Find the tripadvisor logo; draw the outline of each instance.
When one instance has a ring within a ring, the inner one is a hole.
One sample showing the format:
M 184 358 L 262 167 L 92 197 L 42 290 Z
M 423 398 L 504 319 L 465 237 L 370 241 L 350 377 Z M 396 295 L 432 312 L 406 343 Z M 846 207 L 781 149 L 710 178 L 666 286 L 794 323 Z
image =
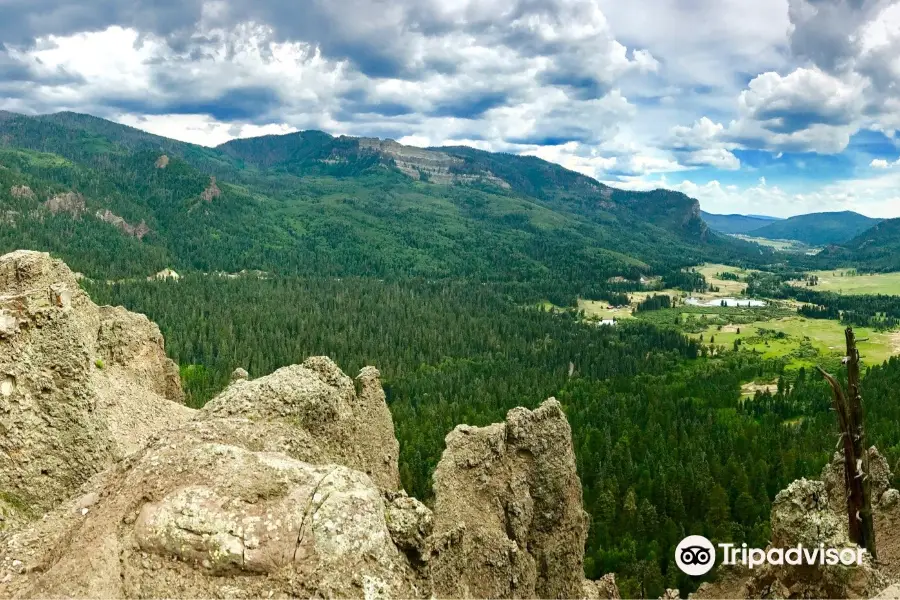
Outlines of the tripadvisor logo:
M 854 547 L 834 548 L 826 548 L 822 543 L 818 547 L 806 548 L 801 544 L 788 548 L 770 548 L 766 550 L 758 548 L 748 548 L 746 542 L 739 547 L 732 543 L 721 543 L 717 545 L 722 551 L 722 565 L 743 565 L 751 569 L 764 564 L 777 565 L 835 566 L 841 564 L 845 566 L 862 565 L 865 548 Z M 685 538 L 677 546 L 675 552 L 675 560 L 678 567 L 686 574 L 693 576 L 704 575 L 712 569 L 716 561 L 716 550 L 712 543 L 703 536 L 693 535 Z
M 677 566 L 685 573 L 692 576 L 704 575 L 712 569 L 715 563 L 716 554 L 714 546 L 707 538 L 697 535 L 685 537 L 678 545 L 675 551 L 675 558 Z

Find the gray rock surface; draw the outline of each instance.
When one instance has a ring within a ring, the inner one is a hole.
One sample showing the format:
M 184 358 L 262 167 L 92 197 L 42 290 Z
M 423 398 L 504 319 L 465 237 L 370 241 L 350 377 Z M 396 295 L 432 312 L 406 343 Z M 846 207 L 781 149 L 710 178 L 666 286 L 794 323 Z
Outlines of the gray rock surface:
M 400 486 L 398 464 L 399 450 L 390 413 L 387 407 L 378 371 L 371 367 L 364 368 L 357 377 L 360 391 L 356 391 L 353 380 L 346 376 L 328 357 L 311 357 L 302 364 L 282 368 L 267 376 L 250 381 L 236 380 L 221 394 L 208 403 L 201 412 L 200 419 L 218 419 L 232 416 L 281 422 L 290 425 L 291 436 L 302 440 L 300 444 L 305 452 L 304 459 L 316 462 L 332 462 L 360 470 L 367 474 L 381 487 L 388 490 L 398 490 Z
M 764 565 L 755 569 L 748 584 L 749 597 L 774 598 L 822 598 L 871 597 L 888 584 L 885 577 L 874 568 L 870 557 L 866 557 L 862 566 L 798 565 Z M 826 548 L 857 548 L 849 541 L 845 518 L 833 511 L 825 482 L 802 479 L 793 482 L 776 496 L 771 512 L 772 548 L 788 548 L 801 543 L 805 549 L 819 548 L 821 543 Z
M 595 581 L 585 580 L 583 584 L 583 593 L 582 597 L 586 600 L 620 600 L 621 596 L 616 583 L 614 574 L 607 574 L 600 579 Z
M 435 536 L 447 541 L 432 560 L 432 574 L 437 597 L 512 597 L 575 598 L 583 593 L 583 550 L 587 528 L 587 519 L 582 507 L 581 486 L 576 469 L 570 429 L 558 402 L 551 398 L 534 411 L 521 408 L 510 410 L 506 422 L 481 428 L 460 425 L 446 437 L 446 449 L 434 473 L 435 504 L 434 508 Z
M 843 450 L 838 450 L 834 454 L 830 463 L 824 468 L 820 477 L 824 483 L 829 496 L 829 504 L 834 511 L 840 514 L 846 514 Z M 868 451 L 873 503 L 877 503 L 885 492 L 890 488 L 891 471 L 887 460 L 873 445 Z
M 96 307 L 85 294 L 66 265 L 45 253 L 18 251 L 0 257 L 0 432 L 0 485 L 5 503 L 31 519 L 69 497 L 84 481 L 145 444 L 150 435 L 185 422 L 193 412 L 180 404 L 182 397 L 177 367 L 165 355 L 159 329 L 142 315 L 135 315 L 120 308 Z

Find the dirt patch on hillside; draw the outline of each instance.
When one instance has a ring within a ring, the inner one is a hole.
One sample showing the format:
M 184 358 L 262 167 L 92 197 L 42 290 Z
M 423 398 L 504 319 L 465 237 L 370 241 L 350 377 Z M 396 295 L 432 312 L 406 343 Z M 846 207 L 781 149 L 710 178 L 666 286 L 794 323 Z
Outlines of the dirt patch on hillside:
M 777 382 L 765 383 L 762 384 L 754 382 L 750 382 L 741 386 L 742 395 L 747 396 L 754 396 L 757 391 L 761 393 L 769 392 L 769 393 L 773 394 L 777 392 Z
M 891 350 L 892 354 L 900 354 L 900 332 L 894 332 L 890 334 L 890 338 Z
M 215 177 L 211 176 L 209 185 L 201 194 L 201 199 L 209 203 L 214 199 L 220 197 L 222 192 L 217 186 Z

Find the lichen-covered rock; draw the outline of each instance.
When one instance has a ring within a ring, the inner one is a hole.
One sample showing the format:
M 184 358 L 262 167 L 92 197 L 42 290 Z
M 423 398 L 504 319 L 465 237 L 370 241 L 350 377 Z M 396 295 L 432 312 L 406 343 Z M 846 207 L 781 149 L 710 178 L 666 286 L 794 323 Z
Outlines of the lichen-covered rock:
M 394 434 L 393 422 L 387 406 L 377 370 L 371 367 L 364 368 L 356 378 L 361 390 L 357 393 L 353 382 L 328 357 L 312 357 L 302 364 L 282 368 L 267 376 L 250 381 L 236 381 L 201 410 L 201 418 L 208 419 L 236 416 L 245 418 L 274 420 L 289 424 L 296 438 L 302 438 L 307 452 L 304 459 L 319 462 L 334 462 L 365 472 L 381 487 L 388 490 L 400 489 L 398 462 L 399 445 Z
M 817 547 L 820 542 L 830 546 L 843 546 L 848 542 L 846 527 L 840 516 L 830 508 L 829 497 L 825 484 L 820 481 L 801 479 L 791 483 L 788 487 L 777 494 L 772 506 L 771 517 L 771 540 L 774 547 L 787 548 L 800 543 L 807 547 Z
M 435 537 L 446 541 L 436 551 L 431 563 L 435 595 L 439 597 L 517 597 L 576 598 L 583 593 L 583 549 L 588 523 L 582 505 L 580 480 L 577 476 L 569 426 L 558 402 L 551 398 L 535 411 L 519 408 L 509 411 L 506 422 L 481 428 L 459 426 L 446 437 L 447 447 L 434 474 L 435 503 L 434 507 Z
M 621 596 L 615 580 L 615 575 L 610 573 L 595 581 L 585 580 L 583 583 L 583 592 L 582 597 L 586 600 L 620 600 Z
M 173 438 L 163 438 L 96 479 L 84 491 L 93 495 L 87 508 L 83 496 L 0 544 L 0 558 L 21 561 L 21 572 L 7 570 L 8 583 L 0 584 L 0 597 L 225 597 L 238 591 L 244 597 L 422 597 L 422 582 L 391 538 L 381 492 L 368 475 L 334 464 L 313 465 L 278 454 L 202 441 L 193 433 L 178 432 Z
M 831 462 L 822 470 L 821 479 L 824 483 L 829 496 L 829 503 L 832 509 L 839 514 L 846 514 L 846 504 L 844 472 L 844 457 L 842 449 L 834 453 Z M 891 470 L 885 457 L 873 446 L 868 449 L 869 461 L 869 467 L 873 502 L 877 503 L 886 490 L 890 489 Z
M 238 367 L 232 373 L 230 377 L 231 382 L 247 380 L 249 379 L 249 373 L 245 369 Z
M 404 551 L 417 564 L 428 560 L 430 551 L 429 539 L 433 531 L 433 515 L 431 510 L 417 499 L 407 496 L 405 492 L 387 493 L 386 521 L 392 538 L 397 547 Z
M 878 503 L 878 507 L 881 509 L 890 509 L 900 504 L 900 492 L 896 489 L 891 488 L 884 491 Z
M 667 588 L 659 600 L 680 600 L 680 593 L 678 589 Z
M 159 330 L 144 317 L 119 309 L 97 308 L 84 293 L 66 265 L 45 253 L 18 251 L 0 257 L 0 427 L 0 488 L 8 505 L 32 518 L 66 499 L 93 474 L 112 465 L 117 460 L 143 446 L 151 434 L 186 421 L 192 411 L 166 398 L 181 400 L 181 391 L 175 364 L 165 357 Z
M 849 541 L 845 519 L 832 509 L 824 482 L 802 479 L 793 482 L 784 490 L 778 493 L 772 507 L 771 519 L 772 547 L 786 549 L 801 544 L 805 548 L 857 548 Z M 869 597 L 886 585 L 885 579 L 873 566 L 869 556 L 861 566 L 830 565 L 764 565 L 755 569 L 748 584 L 749 597 L 774 598 L 820 598 Z

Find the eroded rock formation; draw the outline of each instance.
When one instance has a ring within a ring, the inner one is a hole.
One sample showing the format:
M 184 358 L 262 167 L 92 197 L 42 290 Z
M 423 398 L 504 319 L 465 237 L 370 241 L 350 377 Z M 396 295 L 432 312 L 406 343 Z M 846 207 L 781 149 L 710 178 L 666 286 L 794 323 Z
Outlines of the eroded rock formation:
M 855 549 L 856 545 L 849 541 L 845 519 L 832 509 L 825 482 L 802 479 L 792 483 L 777 495 L 772 507 L 771 525 L 772 529 L 772 547 L 785 549 L 801 545 L 808 549 L 824 548 Z M 749 597 L 774 598 L 869 598 L 887 585 L 885 579 L 874 567 L 870 557 L 865 557 L 862 565 L 773 565 L 764 564 L 751 578 L 748 587 Z
M 159 329 L 145 318 L 120 308 L 96 307 L 78 287 L 69 269 L 44 253 L 18 252 L 0 258 L 0 392 L 0 423 L 4 429 L 0 457 L 0 516 L 8 528 L 0 534 L 0 597 L 362 597 L 369 598 L 488 597 L 619 598 L 614 577 L 584 582 L 582 555 L 587 526 L 568 425 L 559 403 L 551 399 L 532 412 L 522 408 L 510 411 L 505 422 L 482 428 L 458 427 L 447 436 L 447 448 L 435 474 L 435 511 L 402 491 L 398 471 L 398 445 L 377 369 L 365 367 L 353 381 L 328 358 L 315 357 L 252 381 L 239 369 L 228 388 L 198 412 L 182 407 L 177 368 L 165 357 Z
M 580 480 L 577 476 L 569 426 L 558 402 L 551 398 L 533 412 L 520 407 L 509 412 L 506 422 L 482 428 L 460 425 L 445 438 L 447 447 L 434 475 L 435 507 L 435 536 L 457 538 L 433 560 L 432 571 L 438 595 L 442 597 L 510 597 L 573 598 L 582 594 L 583 550 L 587 529 L 587 519 L 582 507 Z
M 192 411 L 183 406 L 177 367 L 165 356 L 162 337 L 155 323 L 119 308 L 96 307 L 82 290 L 67 266 L 43 253 L 20 251 L 0 257 L 0 449 L 0 489 L 7 504 L 38 515 L 62 502 L 91 476 L 144 445 L 147 439 L 159 430 L 187 421 Z

